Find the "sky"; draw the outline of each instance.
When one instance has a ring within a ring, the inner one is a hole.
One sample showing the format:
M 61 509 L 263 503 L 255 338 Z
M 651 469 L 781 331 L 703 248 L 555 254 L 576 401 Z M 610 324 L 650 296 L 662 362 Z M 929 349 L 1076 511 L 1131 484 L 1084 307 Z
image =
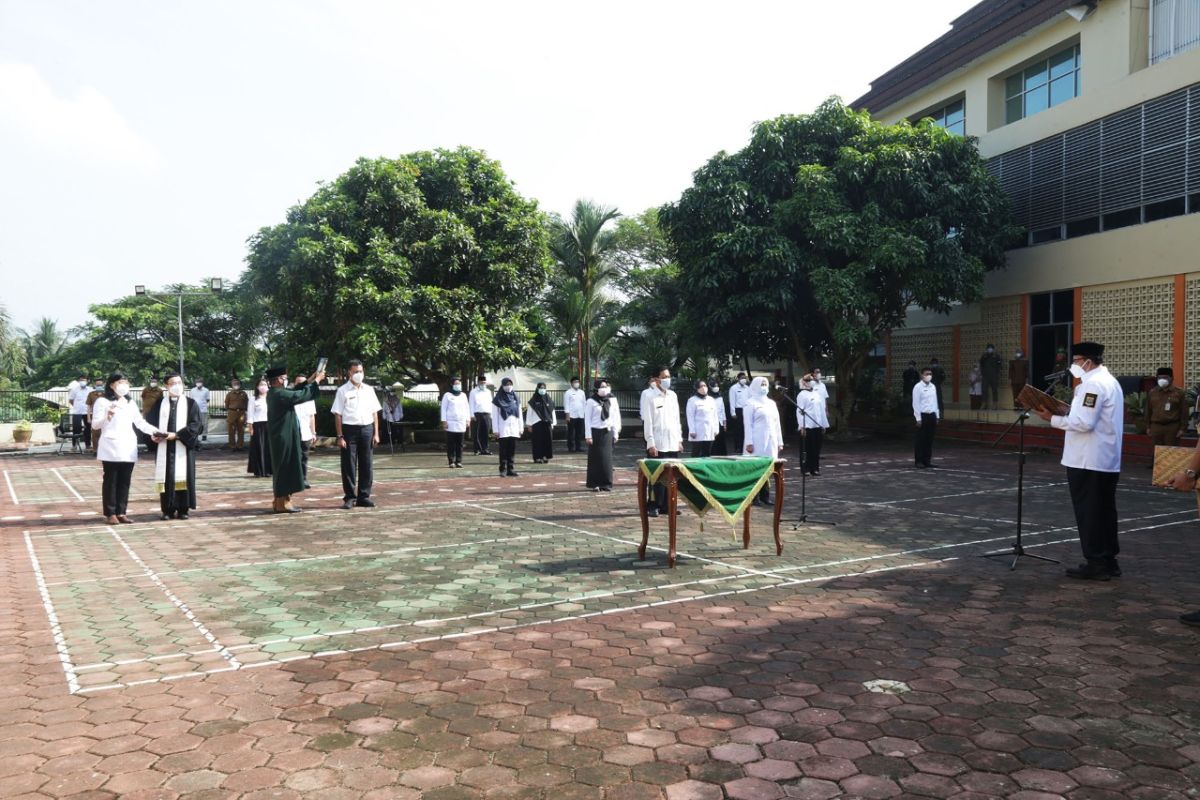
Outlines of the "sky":
M 944 32 L 976 0 L 857 0 L 839 3 L 767 0 L 612 0 L 603 4 L 533 0 L 370 2 L 366 0 L 212 0 L 197 4 L 162 0 L 0 0 L 0 301 L 18 327 L 29 329 L 44 316 L 68 328 L 89 320 L 88 305 L 131 294 L 136 283 L 153 287 L 217 277 L 235 281 L 243 270 L 247 238 L 350 167 L 356 159 L 463 145 L 481 149 L 500 162 L 517 189 L 549 212 L 568 213 L 577 198 L 590 198 L 631 215 L 676 199 L 711 155 L 744 147 L 754 123 L 786 113 L 807 113 L 832 94 L 853 101 L 878 76 Z

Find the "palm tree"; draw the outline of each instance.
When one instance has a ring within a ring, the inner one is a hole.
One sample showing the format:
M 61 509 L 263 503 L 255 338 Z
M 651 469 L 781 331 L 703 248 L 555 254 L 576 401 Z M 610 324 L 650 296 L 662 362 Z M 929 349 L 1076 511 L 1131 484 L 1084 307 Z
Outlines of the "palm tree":
M 26 359 L 24 351 L 15 337 L 10 315 L 4 306 L 0 306 L 0 387 L 8 384 L 11 378 L 15 378 L 24 371 L 26 364 Z
M 19 330 L 27 362 L 26 369 L 31 373 L 42 360 L 59 354 L 68 341 L 68 335 L 58 329 L 56 321 L 44 317 L 39 320 L 35 330 L 32 334 L 24 330 Z
M 619 274 L 619 269 L 611 256 L 617 244 L 615 232 L 607 226 L 621 216 L 616 208 L 600 206 L 591 200 L 577 200 L 570 221 L 555 216 L 551 221 L 550 249 L 560 268 L 576 284 L 577 296 L 570 301 L 572 319 L 558 319 L 565 329 L 576 331 L 582 348 L 581 376 L 590 373 L 592 365 L 592 342 L 599 306 L 604 299 L 604 287 Z

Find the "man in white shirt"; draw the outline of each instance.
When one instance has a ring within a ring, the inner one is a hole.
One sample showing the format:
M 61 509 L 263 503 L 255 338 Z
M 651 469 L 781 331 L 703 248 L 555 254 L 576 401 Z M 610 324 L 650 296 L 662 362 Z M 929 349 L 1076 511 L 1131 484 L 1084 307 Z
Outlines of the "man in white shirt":
M 1116 558 L 1119 551 L 1116 499 L 1122 453 L 1124 396 L 1118 380 L 1102 365 L 1104 346 L 1091 341 L 1073 344 L 1070 373 L 1081 382 L 1075 389 L 1069 413 L 1065 416 L 1053 415 L 1047 411 L 1035 410 L 1036 414 L 1054 427 L 1065 431 L 1061 464 L 1067 468 L 1068 483 L 1083 552 L 1086 562 L 1066 571 L 1067 576 L 1078 579 L 1106 581 L 1122 574 Z
M 493 392 L 488 388 L 486 375 L 480 374 L 477 378 L 476 386 L 470 393 L 470 410 L 474 417 L 475 422 L 473 440 L 474 451 L 475 455 L 491 455 L 488 446 L 491 427 Z
M 915 466 L 919 468 L 929 468 L 933 466 L 931 462 L 933 441 L 940 416 L 938 390 L 932 382 L 933 374 L 931 367 L 924 367 L 921 372 L 919 382 L 912 388 L 912 408 L 917 427 L 914 450 Z
M 331 410 L 334 415 L 338 444 L 341 451 L 341 468 L 344 496 L 342 509 L 349 509 L 356 505 L 362 507 L 374 507 L 375 503 L 370 497 L 373 480 L 372 452 L 374 446 L 379 444 L 379 416 L 381 406 L 373 388 L 364 383 L 365 372 L 362 362 L 356 359 L 348 362 L 349 380 L 338 389 Z
M 577 375 L 571 379 L 571 388 L 564 393 L 564 410 L 567 420 L 567 444 L 568 452 L 582 452 L 585 448 L 585 423 L 587 395 L 580 387 L 580 380 Z
M 796 402 L 797 410 L 796 416 L 801 439 L 802 470 L 810 475 L 819 476 L 820 458 L 825 430 L 829 427 L 826 402 L 817 389 L 816 375 L 805 375 L 801 380 L 801 389 L 798 393 Z
M 301 445 L 301 466 L 305 489 L 312 488 L 307 479 L 307 466 L 308 456 L 316 437 L 316 420 L 317 410 L 315 400 L 310 400 L 296 405 L 294 409 L 300 431 Z M 298 376 L 294 382 L 294 388 L 299 388 L 307 382 L 307 376 Z
M 210 395 L 210 390 L 204 386 L 203 378 L 196 378 L 194 382 L 194 388 L 189 392 L 189 396 L 196 404 L 200 416 L 201 434 L 201 441 L 207 441 L 207 430 L 208 410 Z
M 680 410 L 677 395 L 671 389 L 671 377 L 669 369 L 661 368 L 652 373 L 649 387 L 642 393 L 640 407 L 646 451 L 650 458 L 680 458 L 683 437 Z M 667 487 L 657 484 L 652 488 L 655 504 L 648 512 L 651 517 L 667 510 Z
M 86 401 L 90 390 L 86 373 L 81 372 L 77 379 L 68 384 L 67 391 L 67 400 L 72 419 L 72 448 L 79 448 L 79 438 L 83 433 L 88 413 L 88 407 Z
M 823 380 L 822 372 L 820 367 L 817 367 L 812 370 L 812 391 L 819 396 L 825 407 L 826 413 L 826 420 L 828 419 L 830 394 L 826 385 Z M 829 427 L 828 422 L 826 422 L 825 429 Z
M 740 453 L 743 442 L 745 426 L 744 415 L 744 408 L 749 398 L 749 386 L 750 380 L 745 372 L 738 372 L 734 383 L 727 392 L 729 405 L 728 429 L 736 451 Z

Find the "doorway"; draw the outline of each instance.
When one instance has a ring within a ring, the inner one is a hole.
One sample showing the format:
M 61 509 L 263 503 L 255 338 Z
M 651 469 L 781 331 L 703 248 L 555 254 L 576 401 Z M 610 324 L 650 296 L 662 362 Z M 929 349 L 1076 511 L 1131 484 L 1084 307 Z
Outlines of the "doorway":
M 1069 355 L 1073 341 L 1074 317 L 1074 289 L 1030 295 L 1030 383 L 1039 389 L 1048 390 L 1049 382 L 1044 379 L 1049 374 L 1065 369 L 1070 362 Z

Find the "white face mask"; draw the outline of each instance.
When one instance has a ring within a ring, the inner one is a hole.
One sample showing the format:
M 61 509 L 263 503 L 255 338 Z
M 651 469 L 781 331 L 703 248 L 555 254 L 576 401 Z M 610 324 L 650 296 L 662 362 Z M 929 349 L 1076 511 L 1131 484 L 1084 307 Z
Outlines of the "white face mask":
M 167 387 L 169 393 L 173 396 L 178 397 L 182 395 L 183 391 L 183 386 L 181 382 L 176 382 L 178 383 L 173 383 Z
M 266 394 L 268 390 L 268 384 L 259 384 L 257 388 L 258 393 L 262 394 Z
M 201 388 L 203 386 L 203 382 L 201 381 L 197 381 L 196 380 L 195 385 L 197 388 Z
M 761 395 L 766 396 L 769 392 L 769 386 L 763 385 L 759 387 L 759 391 Z
M 129 393 L 130 385 L 126 382 L 119 382 L 114 387 L 115 392 L 118 397 L 124 397 Z
M 536 391 L 538 395 L 544 396 L 546 394 L 547 390 L 544 388 L 538 388 Z
M 1069 367 L 1069 371 L 1072 376 L 1078 379 L 1082 379 L 1086 373 L 1082 365 L 1073 362 Z
M 355 384 L 355 385 L 359 385 L 363 382 L 364 374 L 361 370 L 357 372 L 351 373 L 350 378 L 351 382 Z
M 1158 386 L 1161 388 L 1165 388 L 1169 385 L 1170 381 L 1165 378 L 1159 378 L 1157 381 Z
M 598 396 L 603 397 L 608 397 L 610 393 L 610 387 L 602 386 L 597 389 Z
M 665 391 L 670 390 L 671 386 L 671 380 L 670 376 L 665 378 L 660 378 L 660 384 L 661 388 Z
M 580 385 L 580 383 L 576 381 L 571 382 L 572 389 L 579 389 Z
M 149 384 L 151 388 L 156 388 L 158 385 L 158 381 L 154 380 L 152 380 Z
M 240 389 L 240 383 L 233 383 L 232 386 L 232 390 L 236 390 L 235 391 Z
M 738 380 L 738 384 L 742 386 L 747 386 L 749 381 L 745 378 L 741 378 L 739 379 Z
M 820 381 L 821 379 L 821 375 L 819 372 L 813 374 L 813 380 L 816 381 Z
M 932 375 L 922 375 L 921 378 L 922 382 L 926 383 L 930 383 L 932 380 Z
M 513 386 L 511 385 L 505 385 L 507 386 L 503 386 L 503 391 L 504 391 L 511 394 L 514 390 Z

